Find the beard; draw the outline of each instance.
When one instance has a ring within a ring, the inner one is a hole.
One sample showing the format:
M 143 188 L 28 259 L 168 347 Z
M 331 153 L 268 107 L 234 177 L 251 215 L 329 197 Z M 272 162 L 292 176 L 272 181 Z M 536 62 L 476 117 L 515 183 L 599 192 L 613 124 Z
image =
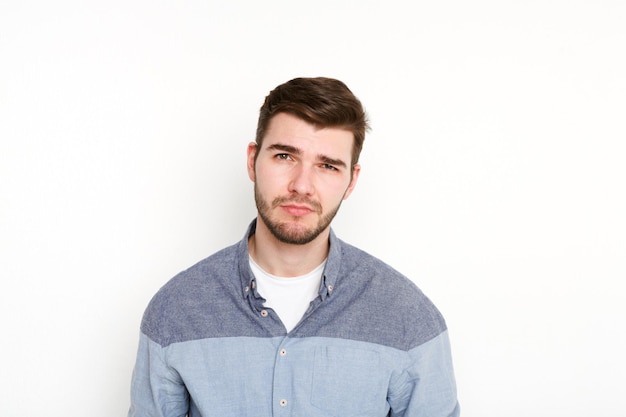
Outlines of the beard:
M 254 190 L 256 206 L 260 217 L 268 229 L 276 239 L 283 243 L 299 245 L 303 245 L 309 243 L 319 236 L 323 231 L 327 229 L 341 206 L 341 202 L 332 210 L 325 214 L 322 214 L 323 210 L 319 202 L 302 197 L 278 197 L 273 200 L 271 204 L 266 201 L 260 193 L 255 182 Z M 276 208 L 288 202 L 306 204 L 313 209 L 319 217 L 318 223 L 314 227 L 308 228 L 304 224 L 297 222 L 281 222 L 271 218 L 271 210 Z

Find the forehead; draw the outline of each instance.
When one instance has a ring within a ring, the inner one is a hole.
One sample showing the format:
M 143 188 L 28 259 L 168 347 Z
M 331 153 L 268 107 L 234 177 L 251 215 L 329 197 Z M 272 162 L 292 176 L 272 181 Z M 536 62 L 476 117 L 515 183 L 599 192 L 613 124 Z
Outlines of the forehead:
M 340 156 L 349 158 L 351 154 L 354 141 L 354 136 L 352 132 L 346 129 L 334 127 L 328 127 L 320 128 L 288 113 L 278 113 L 269 121 L 265 136 L 263 140 L 263 148 L 278 144 L 282 144 L 295 146 L 304 152 L 309 152 L 331 156 Z

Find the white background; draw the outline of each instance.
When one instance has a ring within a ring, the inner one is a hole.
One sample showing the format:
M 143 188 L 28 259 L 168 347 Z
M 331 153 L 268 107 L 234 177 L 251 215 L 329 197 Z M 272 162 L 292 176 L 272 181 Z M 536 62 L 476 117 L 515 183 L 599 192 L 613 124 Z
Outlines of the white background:
M 142 312 L 154 292 L 176 273 L 217 250 L 240 239 L 255 213 L 251 185 L 245 173 L 245 148 L 254 137 L 258 109 L 269 89 L 296 76 L 330 76 L 344 80 L 369 110 L 373 130 L 367 138 L 361 161 L 363 169 L 356 191 L 344 205 L 334 225 L 337 235 L 383 259 L 414 280 L 444 313 L 450 329 L 462 414 L 467 417 L 626 416 L 626 339 L 624 281 L 626 277 L 625 167 L 626 149 L 626 3 L 622 1 L 335 1 L 136 1 L 5 1 L 0 1 L 0 357 L 0 416 L 125 416 Z

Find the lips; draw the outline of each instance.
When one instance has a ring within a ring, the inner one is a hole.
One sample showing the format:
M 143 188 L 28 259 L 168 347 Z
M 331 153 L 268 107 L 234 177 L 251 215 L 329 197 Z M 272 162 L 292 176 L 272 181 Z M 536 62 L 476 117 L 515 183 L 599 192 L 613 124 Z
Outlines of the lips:
M 278 197 L 272 202 L 272 207 L 279 208 L 288 214 L 295 216 L 305 216 L 312 213 L 321 213 L 322 209 L 320 204 L 317 201 L 299 197 Z
M 286 212 L 291 215 L 296 216 L 304 216 L 315 212 L 315 210 L 307 206 L 291 204 L 287 204 L 285 205 L 280 205 L 281 208 Z

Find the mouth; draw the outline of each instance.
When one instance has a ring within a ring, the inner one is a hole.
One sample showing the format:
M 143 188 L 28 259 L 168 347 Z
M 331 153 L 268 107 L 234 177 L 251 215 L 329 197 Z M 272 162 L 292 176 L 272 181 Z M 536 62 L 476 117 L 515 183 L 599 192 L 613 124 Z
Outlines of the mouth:
M 315 212 L 315 210 L 307 206 L 302 205 L 290 204 L 280 205 L 280 208 L 290 215 L 299 217 L 308 215 Z

